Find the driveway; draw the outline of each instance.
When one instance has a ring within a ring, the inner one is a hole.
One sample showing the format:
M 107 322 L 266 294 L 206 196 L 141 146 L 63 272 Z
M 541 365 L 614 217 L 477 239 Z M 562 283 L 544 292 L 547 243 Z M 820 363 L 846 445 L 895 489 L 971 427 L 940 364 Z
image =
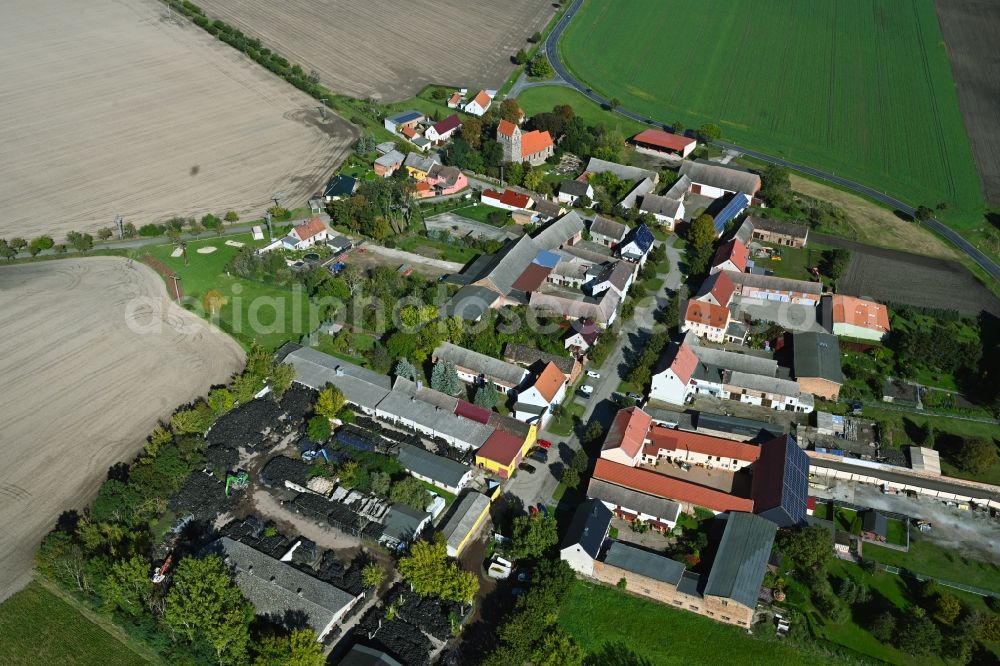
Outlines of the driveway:
M 451 212 L 445 212 L 425 219 L 425 225 L 428 230 L 444 230 L 455 236 L 461 237 L 470 236 L 485 238 L 503 241 L 512 238 L 517 238 L 519 234 L 481 222 L 473 220 Z

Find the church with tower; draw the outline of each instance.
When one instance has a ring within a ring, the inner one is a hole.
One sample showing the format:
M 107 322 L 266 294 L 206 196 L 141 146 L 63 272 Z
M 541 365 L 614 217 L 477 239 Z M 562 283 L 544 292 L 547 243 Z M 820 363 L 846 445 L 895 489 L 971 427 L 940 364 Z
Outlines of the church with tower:
M 548 131 L 535 131 L 523 132 L 517 124 L 506 120 L 501 120 L 497 129 L 497 140 L 503 148 L 503 158 L 505 162 L 527 162 L 534 166 L 538 166 L 554 153 L 554 143 Z

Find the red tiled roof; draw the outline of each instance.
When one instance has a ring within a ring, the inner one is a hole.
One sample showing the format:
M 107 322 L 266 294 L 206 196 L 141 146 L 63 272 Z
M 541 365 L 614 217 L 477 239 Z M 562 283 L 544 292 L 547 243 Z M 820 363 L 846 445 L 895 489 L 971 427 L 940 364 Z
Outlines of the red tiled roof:
M 689 382 L 698 364 L 698 359 L 693 350 L 690 346 L 682 342 L 678 348 L 670 367 L 677 376 L 686 384 Z
M 416 131 L 412 126 L 407 125 L 402 128 L 401 133 L 408 138 L 412 138 L 416 136 Z
M 472 101 L 475 101 L 478 105 L 484 109 L 491 103 L 491 97 L 487 94 L 485 90 L 480 90 L 477 94 Z
M 712 265 L 717 266 L 728 260 L 732 262 L 740 273 L 745 271 L 749 257 L 749 253 L 747 247 L 739 240 L 735 238 L 719 246 L 713 260 Z
M 701 301 L 694 300 L 690 300 L 685 314 L 685 321 L 711 326 L 715 328 L 724 329 L 728 325 L 729 310 L 725 307 Z
M 504 119 L 501 119 L 498 126 L 498 134 L 508 137 L 512 136 L 517 126 L 513 123 Z
M 682 151 L 688 146 L 697 142 L 693 139 L 660 130 L 651 129 L 647 129 L 633 137 L 633 142 L 645 144 L 661 148 L 678 151 Z
M 512 288 L 527 292 L 532 292 L 537 290 L 549 275 L 552 269 L 535 263 L 531 263 L 512 284 Z
M 459 416 L 478 422 L 482 424 L 486 424 L 490 421 L 491 410 L 486 409 L 477 405 L 461 400 L 459 400 L 454 413 Z
M 461 124 L 461 120 L 457 114 L 454 114 L 440 121 L 433 126 L 435 130 L 439 135 L 444 134 L 459 127 Z
M 839 294 L 832 296 L 832 317 L 834 323 L 844 323 L 887 333 L 890 329 L 887 307 L 881 304 L 854 297 Z
M 307 240 L 326 230 L 326 226 L 321 219 L 317 217 L 312 219 L 305 223 L 295 227 L 293 231 L 300 240 Z
M 551 135 L 548 131 L 539 131 L 535 130 L 522 134 L 521 143 L 521 147 L 522 157 L 527 157 L 540 152 L 552 146 L 553 142 Z
M 449 100 L 449 104 L 457 104 L 461 101 L 462 97 L 461 93 L 456 91 Z
M 566 377 L 553 362 L 549 362 L 535 381 L 534 386 L 546 401 L 551 403 L 559 389 L 566 380 Z
M 524 439 L 520 438 L 501 429 L 497 429 L 485 442 L 476 455 L 495 462 L 505 467 L 514 462 L 524 443 Z
M 482 197 L 500 201 L 503 195 L 502 193 L 491 189 L 485 189 L 482 193 Z
M 603 459 L 598 458 L 592 478 L 601 480 L 650 495 L 704 507 L 716 511 L 740 511 L 751 512 L 753 508 L 753 501 L 678 479 L 671 478 L 642 468 L 635 468 Z
M 530 200 L 530 196 L 507 189 L 500 197 L 501 203 L 523 209 L 528 207 Z
M 760 454 L 760 447 L 756 445 L 715 437 L 687 431 L 659 428 L 654 428 L 650 436 L 653 448 L 671 450 L 685 450 L 706 455 L 733 458 L 750 462 L 756 461 Z
M 602 448 L 603 451 L 619 448 L 631 459 L 639 453 L 653 418 L 637 406 L 619 410 L 609 429 Z
M 728 306 L 729 303 L 735 290 L 735 285 L 732 279 L 727 275 L 726 271 L 720 271 L 708 277 L 702 287 L 701 294 L 706 296 L 706 290 L 713 295 L 720 305 Z

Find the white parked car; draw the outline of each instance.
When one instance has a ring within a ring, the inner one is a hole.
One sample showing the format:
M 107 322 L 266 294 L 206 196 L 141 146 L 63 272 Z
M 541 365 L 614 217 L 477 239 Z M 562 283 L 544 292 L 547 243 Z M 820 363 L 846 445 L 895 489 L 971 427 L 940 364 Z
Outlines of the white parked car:
M 597 372 L 592 370 L 587 370 L 587 375 L 592 378 L 599 379 L 601 375 Z
M 594 389 L 594 387 L 590 385 L 585 385 L 580 388 L 581 393 L 582 393 L 589 396 L 593 393 Z

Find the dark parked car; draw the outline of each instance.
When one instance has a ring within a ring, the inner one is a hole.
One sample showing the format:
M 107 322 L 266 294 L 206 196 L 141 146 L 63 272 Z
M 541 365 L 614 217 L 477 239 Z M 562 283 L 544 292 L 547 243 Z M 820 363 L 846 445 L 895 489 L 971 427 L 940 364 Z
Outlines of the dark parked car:
M 530 454 L 530 458 L 542 463 L 547 462 L 545 451 L 539 450 Z
M 522 470 L 530 474 L 535 472 L 535 467 L 523 461 L 518 467 L 518 469 Z

